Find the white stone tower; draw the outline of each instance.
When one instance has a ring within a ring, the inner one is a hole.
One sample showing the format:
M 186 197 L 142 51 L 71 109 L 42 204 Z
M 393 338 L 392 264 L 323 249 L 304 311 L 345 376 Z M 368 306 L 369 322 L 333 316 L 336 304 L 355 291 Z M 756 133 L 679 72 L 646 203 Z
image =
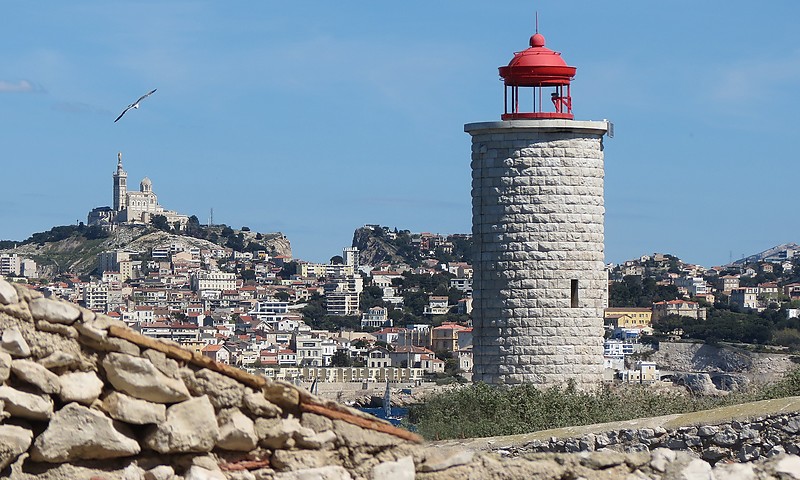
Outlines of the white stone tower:
M 127 185 L 127 173 L 124 171 L 121 159 L 122 155 L 120 151 L 118 154 L 118 162 L 116 171 L 113 177 L 113 210 L 116 212 L 123 210 L 127 207 L 126 203 Z
M 530 48 L 516 54 L 507 67 L 499 67 L 505 86 L 506 107 L 501 121 L 466 124 L 464 130 L 472 136 L 472 161 L 473 237 L 476 249 L 473 284 L 474 380 L 494 384 L 530 383 L 545 387 L 574 381 L 580 389 L 594 389 L 602 382 L 603 356 L 603 312 L 607 290 L 607 278 L 604 266 L 603 138 L 608 128 L 607 121 L 574 121 L 570 85 L 576 69 L 567 65 L 558 53 L 545 48 L 544 36 L 538 33 L 531 37 Z M 546 106 L 541 98 L 550 93 Z M 520 105 L 532 105 L 528 112 Z

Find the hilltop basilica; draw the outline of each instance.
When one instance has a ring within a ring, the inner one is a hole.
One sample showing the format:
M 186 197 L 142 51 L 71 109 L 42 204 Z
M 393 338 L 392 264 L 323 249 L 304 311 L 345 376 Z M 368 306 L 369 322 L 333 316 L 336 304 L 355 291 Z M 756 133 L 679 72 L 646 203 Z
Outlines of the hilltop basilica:
M 182 229 L 188 221 L 188 216 L 180 214 L 174 211 L 167 210 L 157 203 L 157 195 L 153 192 L 151 180 L 146 177 L 141 181 L 139 191 L 127 191 L 127 174 L 122 165 L 122 154 L 118 153 L 117 169 L 113 176 L 113 207 L 96 207 L 88 213 L 88 225 L 100 225 L 110 227 L 115 224 L 128 223 L 146 224 L 151 222 L 153 217 L 159 215 L 164 216 L 169 224 L 174 226 L 177 221 Z

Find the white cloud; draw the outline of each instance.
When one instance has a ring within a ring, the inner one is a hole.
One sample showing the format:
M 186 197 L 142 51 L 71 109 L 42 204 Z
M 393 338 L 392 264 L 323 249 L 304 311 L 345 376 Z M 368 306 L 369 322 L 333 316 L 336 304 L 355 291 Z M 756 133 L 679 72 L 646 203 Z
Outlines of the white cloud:
M 26 80 L 21 80 L 15 83 L 11 82 L 5 81 L 0 80 L 0 93 L 38 93 L 44 91 L 41 87 L 33 84 Z

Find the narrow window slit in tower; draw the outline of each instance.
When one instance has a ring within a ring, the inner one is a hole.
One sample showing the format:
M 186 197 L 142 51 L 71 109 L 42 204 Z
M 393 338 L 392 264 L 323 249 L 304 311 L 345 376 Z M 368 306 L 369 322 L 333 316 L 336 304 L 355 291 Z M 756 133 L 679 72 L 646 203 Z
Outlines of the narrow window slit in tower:
M 577 308 L 579 300 L 578 295 L 578 280 L 576 279 L 572 279 L 571 282 L 571 307 L 573 308 Z

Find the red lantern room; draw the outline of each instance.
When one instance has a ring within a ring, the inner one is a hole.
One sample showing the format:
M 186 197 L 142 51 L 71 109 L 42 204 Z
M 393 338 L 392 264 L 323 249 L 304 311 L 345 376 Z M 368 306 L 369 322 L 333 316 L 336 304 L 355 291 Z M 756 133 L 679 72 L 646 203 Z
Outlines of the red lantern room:
M 520 119 L 573 119 L 570 83 L 576 73 L 576 67 L 568 66 L 559 53 L 545 47 L 545 37 L 537 32 L 530 39 L 530 48 L 516 53 L 507 66 L 499 67 L 499 73 L 504 82 L 505 111 L 501 118 L 505 120 Z M 525 94 L 525 103 L 531 102 L 531 111 L 525 111 L 525 106 L 520 104 L 520 87 L 532 87 L 532 99 Z

